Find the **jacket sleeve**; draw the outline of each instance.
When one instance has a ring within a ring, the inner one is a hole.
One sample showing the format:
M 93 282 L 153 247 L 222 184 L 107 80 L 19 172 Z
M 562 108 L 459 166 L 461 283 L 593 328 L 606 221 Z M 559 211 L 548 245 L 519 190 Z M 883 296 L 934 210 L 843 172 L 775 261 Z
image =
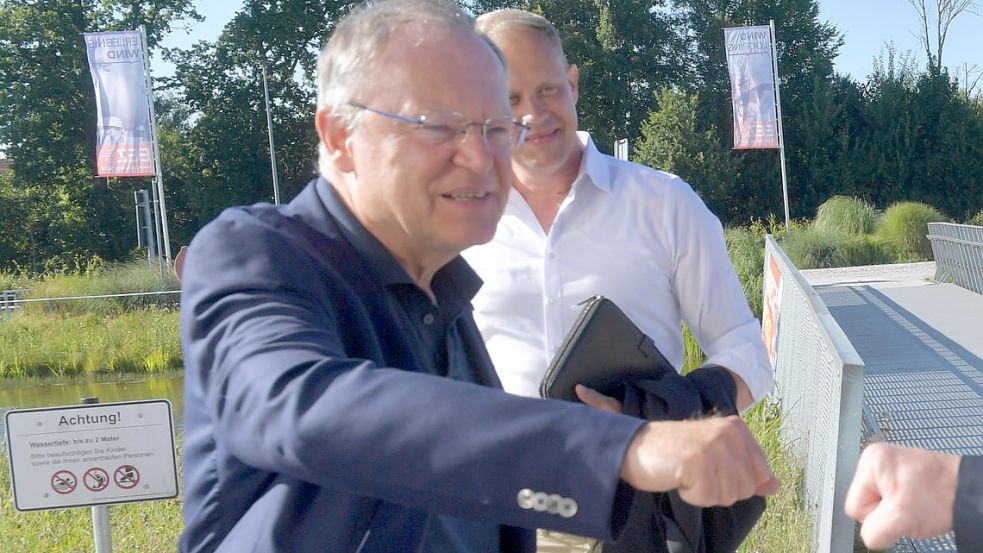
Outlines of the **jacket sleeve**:
M 182 339 L 186 354 L 186 385 L 197 389 L 217 447 L 241 463 L 272 474 L 284 474 L 321 486 L 417 508 L 530 528 L 545 527 L 611 539 L 622 523 L 615 500 L 624 450 L 642 422 L 571 403 L 517 397 L 487 387 L 389 367 L 350 355 L 350 340 L 384 340 L 367 329 L 342 328 L 339 322 L 364 309 L 339 274 L 292 234 L 241 213 L 227 214 L 205 228 L 192 244 L 185 269 L 181 313 Z M 566 516 L 529 506 L 529 491 L 576 500 L 576 514 Z
M 964 456 L 960 462 L 957 489 L 953 515 L 953 524 L 957 549 L 961 551 L 979 551 L 983 546 L 983 456 Z

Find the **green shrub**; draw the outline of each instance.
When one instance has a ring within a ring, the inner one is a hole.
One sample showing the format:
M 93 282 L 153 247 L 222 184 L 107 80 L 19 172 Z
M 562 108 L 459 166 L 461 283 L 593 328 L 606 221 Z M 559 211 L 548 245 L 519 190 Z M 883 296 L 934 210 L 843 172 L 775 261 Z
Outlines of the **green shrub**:
M 945 221 L 945 217 L 936 208 L 920 202 L 900 202 L 892 205 L 885 211 L 877 230 L 877 235 L 896 250 L 898 262 L 929 260 L 933 259 L 930 241 L 927 237 L 928 230 L 927 223 Z
M 27 277 L 21 274 L 0 271 L 0 290 L 26 289 L 32 287 L 32 281 Z
M 983 210 L 981 210 L 968 220 L 967 220 L 965 224 L 979 226 L 983 226 Z
M 844 196 L 833 196 L 819 207 L 813 225 L 821 230 L 840 233 L 848 235 L 857 235 L 868 234 L 874 231 L 878 217 L 876 210 L 869 204 L 861 199 Z
M 809 269 L 839 267 L 848 265 L 840 243 L 844 240 L 840 233 L 821 229 L 813 226 L 809 226 L 787 235 L 781 246 L 795 266 L 799 269 Z
M 763 271 L 765 248 L 765 238 L 767 234 L 772 234 L 775 238 L 780 240 L 787 232 L 783 223 L 778 221 L 773 214 L 767 221 L 753 219 L 748 227 L 731 227 L 725 229 L 724 234 L 729 254 L 734 267 L 754 316 L 760 319 L 761 313 L 763 278 Z M 801 228 L 801 224 L 793 222 L 792 226 L 793 232 Z
M 845 266 L 858 266 L 887 264 L 895 262 L 896 254 L 892 246 L 877 236 L 865 234 L 866 235 L 849 236 L 840 243 L 841 255 Z

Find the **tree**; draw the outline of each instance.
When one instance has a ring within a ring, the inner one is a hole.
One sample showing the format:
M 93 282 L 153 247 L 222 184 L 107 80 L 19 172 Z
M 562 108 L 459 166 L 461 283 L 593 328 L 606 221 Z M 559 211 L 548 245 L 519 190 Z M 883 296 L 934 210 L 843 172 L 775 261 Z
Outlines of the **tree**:
M 919 19 L 919 38 L 925 51 L 928 66 L 930 71 L 940 72 L 942 67 L 943 51 L 948 32 L 955 19 L 965 13 L 972 13 L 981 14 L 981 5 L 975 0 L 906 0 L 915 10 Z
M 465 3 L 477 13 L 508 6 L 521 8 L 544 16 L 552 22 L 560 33 L 569 62 L 577 64 L 580 71 L 579 124 L 581 129 L 589 131 L 601 150 L 611 151 L 615 140 L 622 138 L 634 139 L 653 104 L 654 93 L 662 86 L 684 86 L 691 79 L 689 52 L 684 34 L 684 22 L 668 0 L 525 0 L 519 1 L 478 0 Z
M 26 218 L 31 239 L 31 252 L 18 252 L 17 261 L 24 264 L 27 259 L 43 260 L 52 268 L 71 266 L 92 254 L 111 259 L 125 255 L 135 244 L 131 222 L 125 222 L 133 202 L 128 183 L 119 179 L 94 179 L 96 124 L 94 95 L 82 33 L 146 27 L 149 46 L 156 44 L 176 19 L 197 16 L 188 0 L 53 0 L 45 2 L 10 0 L 0 5 L 0 81 L 6 85 L 0 90 L 0 144 L 5 144 L 13 172 L 12 184 L 20 197 L 26 197 L 31 214 Z M 45 264 L 33 263 L 32 269 L 43 270 Z
M 804 167 L 818 159 L 801 146 L 805 141 L 804 131 L 811 123 L 810 118 L 816 114 L 814 96 L 833 80 L 833 61 L 843 41 L 833 25 L 819 22 L 818 2 L 813 0 L 681 0 L 679 4 L 685 12 L 696 63 L 695 89 L 699 91 L 701 126 L 718 128 L 720 136 L 729 136 L 733 125 L 729 83 L 722 30 L 729 27 L 767 24 L 769 20 L 775 20 L 779 79 L 781 89 L 790 207 L 793 217 L 811 215 L 818 205 L 812 198 L 823 196 L 826 183 L 809 179 L 813 171 Z M 760 217 L 777 212 L 782 206 L 781 181 L 778 154 L 773 150 L 747 150 L 731 153 L 742 164 L 737 188 L 758 201 L 751 207 L 762 211 L 753 215 Z
M 248 0 L 214 43 L 200 42 L 188 51 L 170 53 L 176 64 L 176 75 L 168 84 L 194 123 L 179 131 L 189 143 L 186 151 L 193 156 L 185 170 L 195 183 L 180 201 L 186 206 L 188 230 L 181 235 L 191 235 L 224 208 L 233 205 L 273 200 L 266 116 L 260 71 L 263 64 L 267 65 L 275 142 L 282 198 L 289 200 L 314 176 L 317 139 L 313 124 L 315 101 L 315 65 L 319 47 L 329 36 L 339 18 L 356 3 L 307 0 L 279 0 L 271 2 Z
M 674 91 L 665 86 L 656 96 L 657 108 L 642 125 L 640 139 L 635 142 L 633 161 L 676 174 L 688 182 L 699 194 L 710 209 L 724 221 L 747 217 L 746 203 L 735 188 L 738 177 L 738 165 L 721 144 L 714 128 L 698 129 L 698 95 Z

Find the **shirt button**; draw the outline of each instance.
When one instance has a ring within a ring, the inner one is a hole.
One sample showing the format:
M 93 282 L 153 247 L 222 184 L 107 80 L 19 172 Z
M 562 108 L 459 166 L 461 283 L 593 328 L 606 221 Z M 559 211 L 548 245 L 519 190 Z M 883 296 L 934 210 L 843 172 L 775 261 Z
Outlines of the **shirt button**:
M 576 515 L 578 510 L 578 506 L 576 501 L 570 498 L 565 498 L 560 501 L 558 509 L 560 516 L 564 518 L 570 518 Z
M 435 319 L 434 315 L 430 313 L 428 313 L 423 316 L 422 320 L 423 324 L 428 326 L 432 325 Z
M 518 493 L 517 500 L 518 505 L 523 509 L 531 509 L 533 506 L 533 499 L 534 493 L 531 489 L 525 488 L 527 489 L 523 489 Z

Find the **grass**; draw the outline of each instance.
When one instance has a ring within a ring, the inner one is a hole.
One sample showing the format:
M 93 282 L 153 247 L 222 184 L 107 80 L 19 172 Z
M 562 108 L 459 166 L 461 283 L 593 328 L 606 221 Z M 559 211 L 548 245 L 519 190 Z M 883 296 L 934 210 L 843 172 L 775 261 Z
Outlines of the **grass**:
M 5 352 L 0 358 L 0 378 L 44 377 L 48 376 L 63 377 L 83 375 L 142 372 L 157 373 L 182 369 L 183 363 L 178 332 L 178 311 L 143 309 L 112 316 L 101 316 L 91 313 L 66 316 L 46 316 L 30 314 L 16 314 L 12 320 L 0 323 L 0 351 Z
M 813 226 L 808 226 L 799 231 L 791 233 L 781 245 L 783 249 L 798 269 L 809 269 L 826 268 L 847 266 L 846 257 L 843 253 L 841 246 L 844 240 L 844 236 L 835 232 Z
M 932 260 L 931 244 L 927 237 L 929 222 L 938 222 L 946 220 L 942 213 L 933 207 L 919 202 L 899 202 L 889 207 L 885 212 L 881 222 L 878 226 L 876 234 L 897 250 L 898 262 L 909 261 Z
M 182 369 L 183 361 L 178 334 L 177 294 L 27 303 L 9 320 L 0 323 L 0 378 L 49 377 L 142 372 L 157 373 Z M 0 282 L 31 290 L 20 299 L 73 297 L 160 291 L 160 273 L 142 260 L 128 263 L 106 266 L 94 262 L 81 274 L 55 274 L 32 280 L 18 275 L 0 274 Z M 165 280 L 165 287 L 174 288 L 177 281 Z
M 844 196 L 833 196 L 818 208 L 816 217 L 813 222 L 813 227 L 827 231 L 847 235 L 859 235 L 872 233 L 875 229 L 878 219 L 878 215 L 874 207 L 861 199 Z
M 52 298 L 157 292 L 162 291 L 160 271 L 156 268 L 149 267 L 146 261 L 135 261 L 119 264 L 92 269 L 85 273 L 49 275 L 33 283 L 30 294 L 24 295 L 22 299 Z M 31 303 L 24 304 L 24 312 L 39 315 L 58 313 L 66 316 L 86 314 L 94 314 L 104 316 L 115 316 L 132 310 L 157 308 L 170 309 L 176 307 L 178 295 L 174 294 L 154 295 Z M 168 268 L 165 272 L 163 291 L 173 291 L 179 289 L 179 283 Z
M 812 546 L 812 533 L 811 518 L 803 508 L 804 471 L 799 467 L 789 445 L 784 442 L 781 436 L 781 409 L 777 403 L 771 404 L 766 400 L 758 403 L 742 416 L 758 440 L 769 461 L 770 468 L 781 483 L 780 491 L 768 500 L 768 506 L 763 515 L 738 551 L 742 553 L 809 553 Z
M 768 508 L 739 549 L 739 553 L 806 553 L 811 551 L 812 537 L 811 519 L 804 509 L 802 493 L 804 476 L 804 470 L 800 468 L 789 445 L 784 442 L 781 436 L 781 409 L 779 404 L 763 400 L 741 415 L 759 442 L 768 459 L 771 469 L 781 483 L 780 491 L 768 500 Z M 683 337 L 685 357 L 683 375 L 702 363 L 705 356 L 689 329 L 683 324 Z

